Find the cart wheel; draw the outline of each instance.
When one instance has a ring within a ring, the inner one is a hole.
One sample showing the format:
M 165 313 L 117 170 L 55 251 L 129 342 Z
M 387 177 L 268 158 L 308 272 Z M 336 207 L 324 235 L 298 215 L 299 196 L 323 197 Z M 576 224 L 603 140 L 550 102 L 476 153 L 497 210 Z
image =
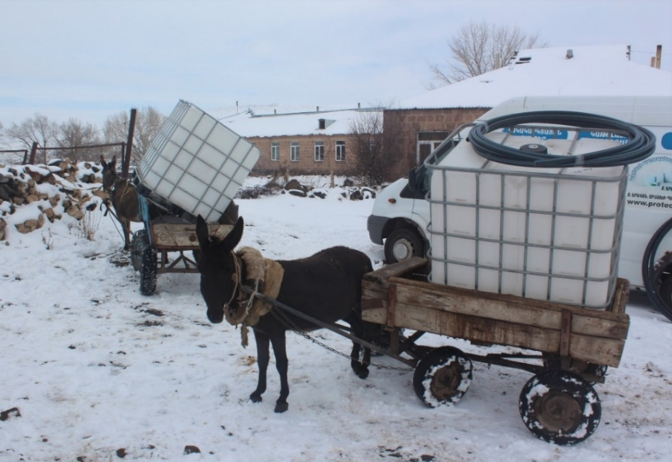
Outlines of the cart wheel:
M 157 275 L 157 256 L 155 251 L 150 247 L 146 247 L 142 253 L 142 265 L 140 273 L 140 293 L 143 295 L 149 296 L 154 294 L 156 289 Z
M 590 384 L 577 375 L 565 371 L 554 370 L 541 373 L 531 378 L 522 389 L 519 399 L 519 410 L 523 421 L 530 431 L 542 440 L 561 445 L 570 445 L 578 443 L 588 438 L 595 431 L 599 424 L 601 415 L 601 405 L 598 395 Z
M 426 357 L 421 360 L 415 370 L 413 381 L 414 390 L 419 399 L 429 407 L 437 407 L 441 405 L 448 405 L 457 403 L 467 390 L 471 382 L 473 366 L 471 361 L 461 350 L 451 347 L 443 347 L 432 350 Z
M 142 256 L 145 249 L 149 247 L 149 240 L 148 236 L 147 231 L 143 229 L 143 230 L 136 231 L 133 235 L 131 246 L 131 260 L 133 268 L 137 271 L 141 271 L 142 267 Z

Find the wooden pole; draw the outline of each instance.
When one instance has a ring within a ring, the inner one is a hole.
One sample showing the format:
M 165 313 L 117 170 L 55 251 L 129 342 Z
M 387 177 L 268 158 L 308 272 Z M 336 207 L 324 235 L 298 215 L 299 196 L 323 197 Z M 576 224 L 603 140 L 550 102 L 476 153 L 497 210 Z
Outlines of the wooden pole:
M 651 58 L 651 67 L 655 68 L 656 66 L 656 58 L 657 57 L 653 56 Z
M 34 141 L 31 148 L 31 152 L 29 162 L 29 164 L 34 165 L 35 163 L 35 159 L 37 151 L 38 145 L 39 144 L 35 141 Z
M 656 54 L 656 68 L 659 69 L 661 68 L 662 52 L 662 45 L 657 45 Z
M 133 144 L 134 131 L 135 127 L 137 109 L 132 107 L 130 114 L 129 129 L 127 142 L 126 147 L 126 154 L 123 160 L 122 173 L 122 178 L 128 178 L 128 171 L 129 173 L 131 155 Z

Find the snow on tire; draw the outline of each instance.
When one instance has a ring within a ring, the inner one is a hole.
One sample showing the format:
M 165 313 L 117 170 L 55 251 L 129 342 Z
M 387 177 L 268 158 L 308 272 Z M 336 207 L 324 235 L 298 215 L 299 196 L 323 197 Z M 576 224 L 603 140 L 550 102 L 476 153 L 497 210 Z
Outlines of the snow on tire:
M 533 376 L 522 389 L 519 399 L 519 409 L 522 420 L 531 432 L 541 439 L 553 443 L 561 445 L 570 445 L 578 443 L 588 438 L 598 427 L 601 416 L 601 406 L 599 397 L 592 386 L 585 380 L 579 376 L 565 371 L 553 370 Z
M 472 373 L 473 367 L 471 360 L 459 349 L 451 347 L 442 347 L 433 350 L 424 358 L 420 361 L 414 373 L 413 384 L 415 392 L 419 399 L 429 407 L 435 407 L 454 404 L 459 401 L 467 390 L 473 377 Z

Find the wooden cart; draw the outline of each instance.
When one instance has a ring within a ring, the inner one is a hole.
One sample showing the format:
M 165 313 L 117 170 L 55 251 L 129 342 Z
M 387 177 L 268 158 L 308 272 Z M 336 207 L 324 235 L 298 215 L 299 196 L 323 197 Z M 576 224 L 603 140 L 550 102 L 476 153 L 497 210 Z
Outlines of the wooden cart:
M 156 213 L 150 210 L 151 206 L 156 206 L 156 203 L 152 203 L 144 196 L 139 193 L 139 203 L 140 217 L 144 224 L 144 229 L 134 232 L 131 246 L 131 259 L 133 267 L 140 272 L 140 292 L 144 295 L 154 295 L 158 275 L 164 273 L 198 273 L 195 253 L 199 248 L 198 240 L 196 234 L 196 224 L 174 215 L 164 208 L 163 213 Z M 209 224 L 210 234 L 223 238 L 232 230 L 232 225 Z
M 628 281 L 619 279 L 611 305 L 604 311 L 506 295 L 462 289 L 425 282 L 429 261 L 416 257 L 368 273 L 363 280 L 362 320 L 385 326 L 391 336 L 389 352 L 396 356 L 405 353 L 417 360 L 413 383 L 417 396 L 430 407 L 457 402 L 466 391 L 472 378 L 472 361 L 522 369 L 535 373 L 520 393 L 519 408 L 523 421 L 533 433 L 544 440 L 561 444 L 572 444 L 582 441 L 593 433 L 599 423 L 601 411 L 600 400 L 592 386 L 593 382 L 603 382 L 606 368 L 619 366 L 629 327 L 629 318 L 625 311 L 628 295 Z M 433 349 L 420 347 L 415 343 L 426 332 L 467 340 L 476 345 L 501 345 L 521 348 L 520 354 L 468 354 L 450 346 Z M 405 329 L 416 331 L 407 338 L 401 333 Z

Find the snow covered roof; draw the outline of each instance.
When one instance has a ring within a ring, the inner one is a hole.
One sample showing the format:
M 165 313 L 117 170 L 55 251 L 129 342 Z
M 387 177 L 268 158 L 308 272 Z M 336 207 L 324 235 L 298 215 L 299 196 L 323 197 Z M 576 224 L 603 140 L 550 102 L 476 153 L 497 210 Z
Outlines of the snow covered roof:
M 378 109 L 348 109 L 344 110 L 319 111 L 278 114 L 255 114 L 252 110 L 218 120 L 242 137 L 300 136 L 317 135 L 344 135 L 350 133 L 350 124 L 361 112 L 383 112 Z M 324 119 L 324 128 L 320 128 L 320 119 Z
M 628 49 L 626 45 L 611 45 L 530 49 L 520 51 L 508 66 L 462 81 L 433 90 L 400 102 L 399 109 L 493 107 L 510 98 L 522 96 L 586 95 L 599 96 L 647 96 L 672 95 L 672 73 L 630 62 L 627 55 Z

